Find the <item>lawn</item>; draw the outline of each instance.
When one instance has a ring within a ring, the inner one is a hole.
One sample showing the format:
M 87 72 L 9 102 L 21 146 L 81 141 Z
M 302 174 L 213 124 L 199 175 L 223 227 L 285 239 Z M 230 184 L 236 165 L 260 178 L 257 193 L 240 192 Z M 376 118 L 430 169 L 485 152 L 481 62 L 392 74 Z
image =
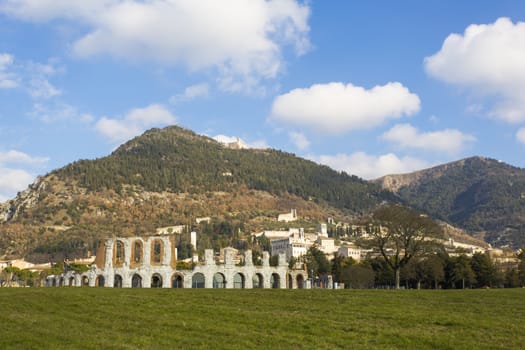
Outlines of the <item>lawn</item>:
M 525 347 L 525 289 L 427 291 L 325 290 L 232 290 L 65 288 L 2 288 L 0 292 L 0 349 L 249 349 L 253 348 L 302 349 L 518 349 Z

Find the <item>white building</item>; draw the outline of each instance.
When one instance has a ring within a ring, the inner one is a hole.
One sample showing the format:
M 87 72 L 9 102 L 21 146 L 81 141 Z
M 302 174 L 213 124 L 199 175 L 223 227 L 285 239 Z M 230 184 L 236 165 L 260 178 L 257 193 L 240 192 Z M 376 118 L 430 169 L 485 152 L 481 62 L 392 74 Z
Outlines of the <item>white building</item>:
M 278 221 L 281 222 L 289 222 L 296 221 L 298 217 L 297 218 L 297 213 L 296 209 L 291 209 L 290 213 L 280 214 L 278 216 Z
M 289 229 L 287 236 L 270 240 L 271 246 L 271 252 L 272 256 L 282 254 L 286 255 L 286 260 L 289 261 L 291 257 L 297 258 L 305 254 L 309 246 L 305 238 L 304 229 L 300 228 L 301 229 Z
M 337 252 L 339 256 L 342 256 L 346 258 L 350 257 L 354 259 L 356 261 L 360 261 L 361 259 L 361 251 L 359 248 L 350 246 L 340 246 Z

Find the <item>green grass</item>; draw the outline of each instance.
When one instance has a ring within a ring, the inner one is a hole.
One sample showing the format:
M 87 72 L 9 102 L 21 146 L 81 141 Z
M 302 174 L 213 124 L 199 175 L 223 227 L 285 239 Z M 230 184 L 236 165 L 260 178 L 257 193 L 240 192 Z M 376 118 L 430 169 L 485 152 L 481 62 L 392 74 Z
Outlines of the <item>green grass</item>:
M 0 289 L 0 349 L 249 349 L 253 348 L 304 349 L 518 349 L 525 347 L 525 289 L 445 291 L 265 290 L 208 290 L 73 288 L 40 288 L 11 289 Z

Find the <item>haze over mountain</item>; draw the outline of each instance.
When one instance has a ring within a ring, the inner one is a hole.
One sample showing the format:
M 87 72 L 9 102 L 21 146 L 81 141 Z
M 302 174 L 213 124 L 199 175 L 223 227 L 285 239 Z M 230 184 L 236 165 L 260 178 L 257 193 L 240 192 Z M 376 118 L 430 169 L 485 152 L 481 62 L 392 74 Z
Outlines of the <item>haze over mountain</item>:
M 399 175 L 388 175 L 372 182 L 380 184 L 384 188 L 394 192 L 408 204 L 431 215 L 436 218 L 447 221 L 496 246 L 511 246 L 515 248 L 525 245 L 525 170 L 504 163 L 493 159 L 478 157 L 473 157 L 407 174 Z

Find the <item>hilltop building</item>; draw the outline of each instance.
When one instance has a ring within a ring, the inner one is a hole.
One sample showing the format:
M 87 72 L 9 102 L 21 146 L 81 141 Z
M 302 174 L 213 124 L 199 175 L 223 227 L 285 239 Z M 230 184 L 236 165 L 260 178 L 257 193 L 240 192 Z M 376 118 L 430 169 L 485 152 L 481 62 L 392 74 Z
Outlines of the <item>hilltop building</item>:
M 291 209 L 290 213 L 279 214 L 278 217 L 278 221 L 281 222 L 289 222 L 296 221 L 298 218 L 296 209 Z

